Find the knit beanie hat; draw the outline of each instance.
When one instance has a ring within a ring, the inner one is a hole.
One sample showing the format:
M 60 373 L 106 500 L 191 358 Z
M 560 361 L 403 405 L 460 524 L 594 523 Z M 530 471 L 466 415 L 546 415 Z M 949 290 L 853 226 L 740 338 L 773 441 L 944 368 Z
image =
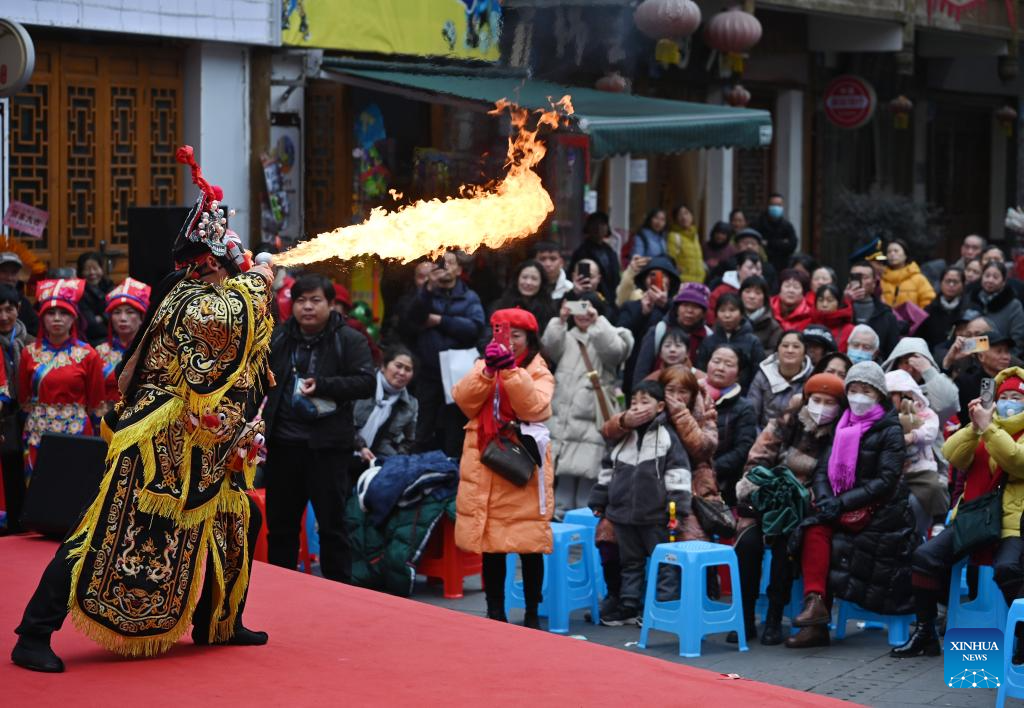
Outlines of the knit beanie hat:
M 707 310 L 709 305 L 710 292 L 706 285 L 699 283 L 688 282 L 683 285 L 679 293 L 675 298 L 675 303 L 682 303 L 686 302 L 697 305 Z
M 857 382 L 866 384 L 874 388 L 884 396 L 888 396 L 888 390 L 886 383 L 885 374 L 880 366 L 876 363 L 871 361 L 854 364 L 847 373 L 845 380 L 845 388 L 848 390 L 851 384 Z
M 996 398 L 1006 392 L 1012 391 L 1017 392 L 1024 393 L 1024 380 L 1017 376 L 1010 376 L 1001 382 L 997 390 Z
M 805 384 L 803 390 L 804 399 L 808 400 L 812 394 L 817 393 L 828 395 L 838 400 L 845 398 L 844 381 L 834 374 L 820 373 L 809 378 Z

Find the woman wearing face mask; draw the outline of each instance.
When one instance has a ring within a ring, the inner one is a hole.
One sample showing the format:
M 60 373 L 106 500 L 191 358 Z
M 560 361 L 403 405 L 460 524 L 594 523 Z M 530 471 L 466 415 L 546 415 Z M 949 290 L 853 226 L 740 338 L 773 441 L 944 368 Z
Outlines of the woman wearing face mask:
M 970 401 L 968 422 L 945 442 L 941 451 L 953 466 L 966 471 L 966 482 L 953 517 L 962 504 L 972 501 L 996 489 L 1003 483 L 1001 539 L 998 543 L 975 550 L 970 556 L 971 564 L 993 565 L 995 579 L 1008 605 L 1021 596 L 1022 581 L 1024 577 L 1024 540 L 1021 536 L 1021 511 L 1024 506 L 1024 446 L 1024 370 L 1014 367 L 1000 372 L 995 380 L 997 402 L 986 409 L 978 398 Z M 944 602 L 949 584 L 950 570 L 956 561 L 953 543 L 956 529 L 952 525 L 917 548 L 912 557 L 914 604 L 917 626 L 907 643 L 890 651 L 893 657 L 937 656 L 942 652 L 935 626 L 938 602 Z M 1024 663 L 1024 628 L 1017 624 L 1013 664 Z
M 925 309 L 935 298 L 935 293 L 930 281 L 922 274 L 919 265 L 910 259 L 907 244 L 901 240 L 895 239 L 886 246 L 886 267 L 882 275 L 882 300 L 891 307 L 895 307 L 906 302 L 910 302 Z
M 788 468 L 805 487 L 810 488 L 818 461 L 830 444 L 845 396 L 843 380 L 831 374 L 816 374 L 806 381 L 801 395 L 794 396 L 785 414 L 780 418 L 772 420 L 758 437 L 747 458 L 743 478 L 737 483 L 735 493 L 739 515 L 738 532 L 735 547 L 739 563 L 745 625 L 749 638 L 756 636 L 754 610 L 760 587 L 763 554 L 766 544 L 772 549 L 771 574 L 767 592 L 769 604 L 761 641 L 765 645 L 780 645 L 783 640 L 781 625 L 783 610 L 790 600 L 794 570 L 786 548 L 790 533 L 765 536 L 758 513 L 752 506 L 751 495 L 758 487 L 747 477 L 755 466 L 770 469 L 780 466 Z
M 851 305 L 844 301 L 838 288 L 831 284 L 825 284 L 816 288 L 811 323 L 827 327 L 831 332 L 839 351 L 846 351 L 848 340 L 853 329 L 852 318 L 853 314 Z
M 492 306 L 491 313 L 500 309 L 520 308 L 529 311 L 537 320 L 542 332 L 549 322 L 557 313 L 551 295 L 553 285 L 544 276 L 544 272 L 540 263 L 532 259 L 528 259 L 517 265 L 509 285 L 502 297 Z
M 756 275 L 745 278 L 741 284 L 740 295 L 745 315 L 751 323 L 754 335 L 757 337 L 766 353 L 771 353 L 776 350 L 783 333 L 783 328 L 774 317 L 770 303 L 770 295 L 767 281 L 761 276 Z
M 896 369 L 886 373 L 886 382 L 893 406 L 897 409 L 907 448 L 903 471 L 903 478 L 911 493 L 910 504 L 916 520 L 916 530 L 922 537 L 927 536 L 934 523 L 942 523 L 949 509 L 949 495 L 947 482 L 940 477 L 933 447 L 940 433 L 940 424 L 938 416 L 929 406 L 928 400 L 910 373 L 900 369 Z
M 771 298 L 771 307 L 775 318 L 785 330 L 802 331 L 812 320 L 812 311 L 805 299 L 809 286 L 808 276 L 801 271 L 794 269 L 786 269 L 779 276 L 780 287 L 779 294 Z
M 959 268 L 950 266 L 944 270 L 941 277 L 939 295 L 925 309 L 928 316 L 915 334 L 924 339 L 932 349 L 945 342 L 957 321 L 965 308 L 964 290 L 966 281 L 964 271 Z
M 985 264 L 982 272 L 980 288 L 972 291 L 967 307 L 978 311 L 991 322 L 993 328 L 1009 336 L 1015 342 L 1014 351 L 1019 351 L 1019 344 L 1024 338 L 1024 308 L 1011 287 L 1007 285 L 1007 269 L 1005 264 L 1000 261 L 990 261 Z
M 800 632 L 786 639 L 786 647 L 799 648 L 829 645 L 830 596 L 856 603 L 868 611 L 883 614 L 906 614 L 912 606 L 909 557 L 922 540 L 915 530 L 906 488 L 900 479 L 907 447 L 897 413 L 889 401 L 884 372 L 874 361 L 853 365 L 844 382 L 849 409 L 840 416 L 828 453 L 820 456 L 813 482 L 813 516 L 805 520 L 791 541 L 790 550 L 800 557 L 805 592 L 803 611 L 793 620 Z
M 633 337 L 628 329 L 615 327 L 600 313 L 601 303 L 596 294 L 587 293 L 577 298 L 573 294 L 568 297 L 586 305 L 585 314 L 571 315 L 566 301 L 562 304 L 560 316 L 552 319 L 541 340 L 542 352 L 555 368 L 556 389 L 552 404 L 553 415 L 549 425 L 553 442 L 553 459 L 556 477 L 555 500 L 555 518 L 560 520 L 567 511 L 586 506 L 592 488 L 596 482 L 605 448 L 600 429 L 605 420 L 598 396 L 602 397 L 605 406 L 611 406 L 613 402 L 611 390 L 615 384 L 617 371 L 628 357 L 633 345 Z M 592 370 L 598 374 L 601 390 L 597 392 L 589 374 Z
M 763 430 L 771 419 L 779 417 L 785 410 L 794 394 L 798 393 L 812 372 L 812 364 L 808 356 L 799 331 L 787 331 L 780 341 L 777 352 L 760 363 L 749 390 L 748 398 L 755 412 L 758 430 Z
M 382 364 L 376 375 L 376 392 L 373 398 L 359 400 L 354 403 L 353 416 L 354 427 L 357 432 L 354 448 L 362 461 L 368 464 L 379 458 L 410 454 L 413 450 L 418 412 L 418 400 L 407 390 L 415 374 L 415 358 L 409 349 L 399 345 L 390 348 L 383 353 Z

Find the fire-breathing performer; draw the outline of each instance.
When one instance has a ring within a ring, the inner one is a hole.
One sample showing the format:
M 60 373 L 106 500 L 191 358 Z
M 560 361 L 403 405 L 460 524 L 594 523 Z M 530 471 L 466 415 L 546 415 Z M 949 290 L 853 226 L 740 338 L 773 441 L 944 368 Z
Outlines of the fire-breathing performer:
M 222 191 L 204 180 L 189 146 L 178 149 L 177 160 L 189 165 L 201 193 L 172 247 L 176 269 L 157 285 L 141 331 L 124 356 L 118 381 L 123 398 L 103 422 L 109 445 L 105 473 L 97 495 L 45 571 L 16 631 L 20 637 L 11 655 L 14 664 L 38 671 L 61 672 L 64 664 L 50 647 L 50 635 L 60 628 L 69 610 L 76 627 L 105 647 L 127 656 L 154 655 L 169 649 L 190 626 L 195 644 L 264 645 L 268 635 L 243 627 L 242 618 L 260 513 L 245 494 L 264 442 L 257 408 L 269 384 L 267 360 L 272 324 L 268 309 L 273 275 L 270 264 L 253 265 L 235 233 L 228 230 L 221 203 Z

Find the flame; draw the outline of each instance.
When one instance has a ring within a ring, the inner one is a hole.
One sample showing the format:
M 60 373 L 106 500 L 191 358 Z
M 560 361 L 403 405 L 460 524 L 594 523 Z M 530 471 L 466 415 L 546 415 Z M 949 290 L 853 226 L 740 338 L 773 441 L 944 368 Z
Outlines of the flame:
M 573 111 L 569 95 L 564 97 L 549 111 L 539 110 L 534 130 L 526 128 L 531 113 L 501 98 L 490 113 L 494 115 L 508 109 L 515 132 L 509 139 L 507 167 L 508 171 L 504 178 L 487 187 L 460 186 L 458 198 L 422 200 L 390 212 L 381 207 L 373 209 L 368 219 L 362 223 L 323 233 L 276 256 L 274 264 L 292 267 L 334 259 L 348 260 L 370 254 L 407 263 L 426 255 L 439 255 L 445 248 L 458 247 L 470 252 L 484 246 L 498 248 L 514 240 L 529 236 L 539 228 L 553 209 L 553 203 L 534 168 L 546 154 L 546 145 L 537 137 L 541 127 L 557 128 L 561 114 L 570 115 Z

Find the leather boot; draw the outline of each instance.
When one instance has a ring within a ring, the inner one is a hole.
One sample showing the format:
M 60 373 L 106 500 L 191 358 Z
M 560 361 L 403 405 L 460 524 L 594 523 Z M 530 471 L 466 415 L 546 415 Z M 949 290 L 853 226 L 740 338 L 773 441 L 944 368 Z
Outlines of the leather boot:
M 12 651 L 11 658 L 13 663 L 23 668 L 35 671 L 51 673 L 59 673 L 64 671 L 64 665 L 61 659 L 55 654 L 50 646 L 49 636 L 44 637 L 21 635 Z
M 908 658 L 920 656 L 940 656 L 941 648 L 935 629 L 934 622 L 918 622 L 913 633 L 905 644 L 894 648 L 890 652 L 890 656 L 894 658 Z
M 831 619 L 831 615 L 827 606 L 823 598 L 819 593 L 811 592 L 805 596 L 803 609 L 796 617 L 793 622 L 794 626 L 799 627 L 805 627 L 821 625 L 827 625 Z
M 240 621 L 236 623 L 234 632 L 230 640 L 210 642 L 208 635 L 208 628 L 197 625 L 193 626 L 192 633 L 193 644 L 203 646 L 213 644 L 218 645 L 241 646 L 260 646 L 268 643 L 268 633 L 261 631 L 256 631 L 245 628 Z
M 784 608 L 780 605 L 770 602 L 766 615 L 761 638 L 761 644 L 767 646 L 780 645 L 783 641 L 782 627 L 781 625 Z
M 824 646 L 830 645 L 830 637 L 827 625 L 821 624 L 802 627 L 797 634 L 789 637 L 784 641 L 787 648 L 806 648 Z

